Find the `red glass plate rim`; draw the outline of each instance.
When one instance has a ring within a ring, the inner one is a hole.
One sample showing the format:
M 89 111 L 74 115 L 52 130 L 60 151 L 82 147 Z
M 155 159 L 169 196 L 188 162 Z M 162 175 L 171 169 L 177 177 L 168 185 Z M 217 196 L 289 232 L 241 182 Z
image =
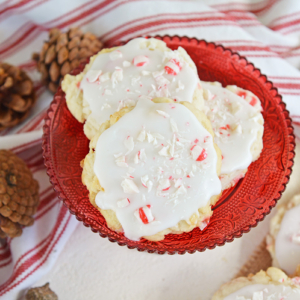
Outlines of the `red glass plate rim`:
M 126 246 L 130 249 L 136 249 L 139 251 L 146 251 L 149 253 L 167 254 L 172 255 L 176 253 L 181 254 L 189 253 L 202 252 L 208 249 L 213 249 L 217 246 L 222 246 L 227 242 L 231 242 L 236 238 L 242 237 L 243 234 L 249 232 L 251 228 L 256 227 L 258 223 L 262 221 L 271 211 L 281 197 L 289 181 L 294 163 L 295 150 L 295 137 L 293 131 L 292 121 L 289 112 L 286 108 L 286 104 L 282 101 L 282 97 L 271 81 L 267 80 L 267 76 L 262 74 L 261 73 L 260 69 L 256 68 L 252 63 L 248 62 L 247 58 L 238 54 L 230 49 L 218 44 L 195 38 L 190 38 L 186 36 L 181 37 L 177 35 L 172 36 L 166 35 L 163 36 L 157 35 L 152 37 L 162 40 L 168 39 L 171 41 L 175 39 L 178 41 L 186 40 L 189 44 L 192 41 L 198 44 L 205 43 L 206 47 L 221 48 L 223 52 L 230 52 L 230 56 L 237 56 L 238 60 L 244 60 L 246 63 L 245 68 L 251 66 L 252 68 L 252 73 L 255 72 L 257 78 L 263 78 L 265 83 L 269 85 L 269 91 L 275 91 L 273 98 L 278 98 L 281 100 L 276 105 L 281 106 L 288 134 L 287 138 L 293 150 L 289 150 L 289 155 L 287 163 L 289 166 L 286 171 L 285 179 L 277 192 L 279 196 L 274 198 L 269 207 L 268 211 L 265 212 L 261 218 L 257 218 L 254 223 L 247 226 L 237 232 L 225 237 L 221 242 L 214 241 L 209 245 L 202 247 L 197 247 L 193 250 L 182 250 L 182 248 L 176 250 L 172 249 L 172 251 L 166 250 L 161 251 L 157 249 L 153 250 L 147 249 L 147 246 L 138 243 L 136 246 Z M 52 121 L 54 109 L 63 93 L 60 87 L 59 87 L 49 108 L 47 111 L 44 121 L 42 143 L 44 162 L 50 181 L 58 197 L 70 211 L 70 213 L 76 215 L 77 219 L 82 222 L 87 227 L 91 227 L 92 232 L 98 232 L 101 237 L 108 238 L 110 242 L 117 242 L 120 246 L 124 246 L 125 243 L 118 242 L 118 240 L 102 233 L 86 220 L 84 216 L 80 216 L 76 214 L 76 208 L 68 200 L 56 177 L 51 157 L 50 144 L 50 125 Z M 120 42 L 115 45 L 122 45 L 127 42 Z M 82 68 L 85 64 L 84 62 L 81 66 Z M 73 72 L 81 67 L 79 67 L 71 72 Z

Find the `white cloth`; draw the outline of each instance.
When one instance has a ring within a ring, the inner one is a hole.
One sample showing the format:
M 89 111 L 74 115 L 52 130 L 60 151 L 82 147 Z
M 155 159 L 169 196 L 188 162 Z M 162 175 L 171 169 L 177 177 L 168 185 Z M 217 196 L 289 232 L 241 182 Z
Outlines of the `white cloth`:
M 75 227 L 77 222 L 59 202 L 51 188 L 43 166 L 40 140 L 44 114 L 52 99 L 52 95 L 40 84 L 40 75 L 36 72 L 35 65 L 31 58 L 32 53 L 38 51 L 47 37 L 47 31 L 55 26 L 65 31 L 70 27 L 79 26 L 85 31 L 92 31 L 108 46 L 120 40 L 125 40 L 142 35 L 184 35 L 221 44 L 243 55 L 274 83 L 285 101 L 293 119 L 296 133 L 300 138 L 300 106 L 298 102 L 300 94 L 300 54 L 300 0 L 231 0 L 172 1 L 94 0 L 89 1 L 77 0 L 34 0 L 22 1 L 18 0 L 0 1 L 0 60 L 22 67 L 33 78 L 38 96 L 38 101 L 29 118 L 21 124 L 12 129 L 5 130 L 0 133 L 0 148 L 12 149 L 26 160 L 41 185 L 41 205 L 37 213 L 35 225 L 25 229 L 22 237 L 14 239 L 0 249 L 0 295 L 5 299 L 15 299 L 52 266 L 57 256 Z

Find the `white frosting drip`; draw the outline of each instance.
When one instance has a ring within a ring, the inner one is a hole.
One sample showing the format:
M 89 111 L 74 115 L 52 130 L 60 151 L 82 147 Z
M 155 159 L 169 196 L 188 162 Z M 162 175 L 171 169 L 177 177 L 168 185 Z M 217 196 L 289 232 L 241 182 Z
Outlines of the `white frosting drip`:
M 233 293 L 224 298 L 224 300 L 300 300 L 300 288 L 292 288 L 289 286 L 269 284 L 255 284 L 249 285 L 244 287 Z
M 165 51 L 151 47 L 151 40 L 154 44 L 158 42 L 163 43 L 154 39 L 137 38 L 129 42 L 125 45 L 112 52 L 99 55 L 94 61 L 81 82 L 80 87 L 83 91 L 83 97 L 87 102 L 91 111 L 89 118 L 93 118 L 97 122 L 101 124 L 109 119 L 110 115 L 126 106 L 134 106 L 137 100 L 142 98 L 147 99 L 151 99 L 157 97 L 167 97 L 181 101 L 185 101 L 192 102 L 194 93 L 199 79 L 196 73 L 184 60 L 178 51 Z M 150 46 L 146 46 L 146 41 L 150 41 Z
M 281 268 L 289 274 L 293 274 L 295 271 L 297 265 L 300 264 L 300 243 L 298 238 L 296 238 L 300 236 L 300 205 L 299 205 L 287 211 L 286 212 L 282 221 L 279 232 L 276 238 L 275 249 L 276 257 Z
M 208 84 L 209 83 L 202 82 L 202 87 L 210 92 L 205 92 L 207 111 L 207 115 L 211 122 L 215 135 L 215 142 L 222 151 L 223 159 L 222 163 L 221 174 L 227 174 L 239 170 L 244 170 L 250 165 L 253 159 L 251 151 L 251 146 L 257 138 L 258 131 L 263 129 L 263 120 L 261 114 L 249 104 L 240 97 L 225 88 Z
M 206 206 L 211 197 L 221 192 L 221 184 L 216 172 L 217 158 L 212 137 L 193 114 L 187 108 L 180 104 L 166 103 L 154 103 L 150 101 L 138 101 L 137 106 L 130 112 L 125 115 L 115 124 L 110 128 L 104 131 L 97 142 L 94 169 L 96 175 L 105 192 L 99 192 L 96 197 L 96 204 L 102 209 L 113 209 L 124 230 L 125 236 L 133 240 L 138 240 L 143 236 L 149 236 L 176 225 L 180 220 L 187 220 L 201 207 Z M 128 167 L 116 163 L 116 158 L 125 156 L 124 160 Z M 197 146 L 202 150 L 195 156 L 192 152 Z

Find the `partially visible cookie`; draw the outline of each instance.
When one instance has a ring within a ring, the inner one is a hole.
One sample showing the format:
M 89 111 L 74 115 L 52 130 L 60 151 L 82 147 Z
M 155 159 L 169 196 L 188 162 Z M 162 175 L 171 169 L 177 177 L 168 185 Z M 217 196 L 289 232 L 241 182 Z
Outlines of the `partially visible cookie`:
M 244 177 L 250 164 L 259 157 L 263 147 L 263 143 L 262 139 L 264 128 L 263 126 L 264 122 L 261 112 L 261 107 L 259 99 L 251 93 L 235 86 L 229 86 L 224 89 L 219 82 L 202 82 L 203 92 L 205 102 L 205 112 L 212 125 L 215 135 L 215 141 L 222 152 L 222 165 L 220 178 L 222 183 L 222 190 L 229 188 L 237 183 L 240 179 Z M 246 97 L 241 97 L 242 93 Z
M 212 300 L 300 300 L 300 277 L 289 278 L 282 270 L 270 266 L 266 271 L 261 271 L 254 275 L 252 274 L 247 277 L 239 277 L 221 286 L 221 288 L 213 295 Z
M 212 214 L 211 205 L 215 204 L 220 195 L 221 187 L 219 176 L 221 165 L 221 152 L 213 141 L 213 133 L 210 123 L 204 114 L 188 102 L 175 103 L 172 99 L 164 98 L 157 98 L 152 101 L 138 101 L 136 108 L 124 108 L 111 116 L 110 120 L 104 123 L 98 132 L 90 142 L 90 152 L 82 162 L 83 171 L 82 180 L 87 187 L 91 203 L 98 208 L 107 221 L 107 226 L 116 231 L 124 231 L 125 236 L 133 240 L 138 240 L 143 237 L 149 240 L 158 241 L 164 239 L 165 234 L 172 233 L 177 234 L 188 232 L 198 226 L 202 231 L 207 225 Z
M 279 267 L 285 271 L 289 274 L 294 274 L 296 269 L 297 265 L 300 265 L 300 195 L 296 195 L 285 205 L 278 206 L 276 215 L 271 219 L 270 228 L 270 232 L 267 238 L 267 247 L 273 259 L 273 266 Z
M 167 97 L 172 98 L 175 102 L 185 101 L 193 103 L 198 109 L 202 108 L 203 104 L 202 88 L 200 83 L 195 65 L 185 50 L 180 47 L 174 51 L 167 47 L 165 42 L 152 38 L 148 39 L 142 38 L 137 38 L 132 40 L 125 45 L 117 48 L 104 49 L 90 59 L 83 72 L 76 76 L 66 75 L 62 83 L 62 88 L 66 95 L 66 100 L 69 110 L 79 122 L 85 122 L 84 127 L 84 134 L 90 139 L 99 131 L 101 124 L 108 120 L 111 115 L 125 107 L 130 107 L 134 106 L 138 100 L 144 99 L 145 101 L 157 97 Z

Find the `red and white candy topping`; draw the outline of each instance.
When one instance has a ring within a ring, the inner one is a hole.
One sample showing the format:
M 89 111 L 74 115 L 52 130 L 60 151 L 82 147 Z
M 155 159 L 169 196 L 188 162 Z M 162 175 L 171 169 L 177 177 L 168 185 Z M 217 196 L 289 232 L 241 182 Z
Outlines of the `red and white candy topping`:
M 136 240 L 144 236 L 149 236 L 176 225 L 180 220 L 187 220 L 202 207 L 208 205 L 211 197 L 220 193 L 221 189 L 221 184 L 216 172 L 217 157 L 211 136 L 194 115 L 184 105 L 169 103 L 155 103 L 151 101 L 139 101 L 134 109 L 125 115 L 114 125 L 102 133 L 96 145 L 94 170 L 105 192 L 99 192 L 96 198 L 97 205 L 102 209 L 110 209 L 114 210 L 124 230 L 125 237 Z
M 167 63 L 164 68 L 167 74 L 174 75 L 178 75 L 182 68 L 180 61 L 179 61 L 176 59 L 170 59 Z
M 141 67 L 147 65 L 149 62 L 149 58 L 147 56 L 143 55 L 139 55 L 135 57 L 134 57 L 132 62 L 134 66 L 135 65 L 137 67 Z
M 156 39 L 150 39 L 138 38 L 132 40 L 125 45 L 109 53 L 102 53 L 97 56 L 91 65 L 80 84 L 80 89 L 82 90 L 85 103 L 85 109 L 91 112 L 91 119 L 97 123 L 101 124 L 109 119 L 110 115 L 126 106 L 134 106 L 138 100 L 150 100 L 156 97 L 169 97 L 178 101 L 187 101 L 192 102 L 194 91 L 200 88 L 196 85 L 199 81 L 196 71 L 191 68 L 179 50 L 172 51 L 167 48 L 165 43 Z
M 249 104 L 249 103 L 229 90 L 215 83 L 213 85 L 202 81 L 204 92 L 205 104 L 207 108 L 206 113 L 212 125 L 215 135 L 215 142 L 221 150 L 223 156 L 221 173 L 225 181 L 221 180 L 223 189 L 227 187 L 228 176 L 233 177 L 232 180 L 237 176 L 236 171 L 242 172 L 247 169 L 251 162 L 257 158 L 262 149 L 257 148 L 258 153 L 251 153 L 253 143 L 256 142 L 259 132 L 262 136 L 263 128 L 263 118 L 260 112 Z
M 147 224 L 155 220 L 154 219 L 154 218 L 151 211 L 151 205 L 147 205 L 141 208 L 140 208 L 134 212 L 134 216 L 140 221 L 144 224 Z

